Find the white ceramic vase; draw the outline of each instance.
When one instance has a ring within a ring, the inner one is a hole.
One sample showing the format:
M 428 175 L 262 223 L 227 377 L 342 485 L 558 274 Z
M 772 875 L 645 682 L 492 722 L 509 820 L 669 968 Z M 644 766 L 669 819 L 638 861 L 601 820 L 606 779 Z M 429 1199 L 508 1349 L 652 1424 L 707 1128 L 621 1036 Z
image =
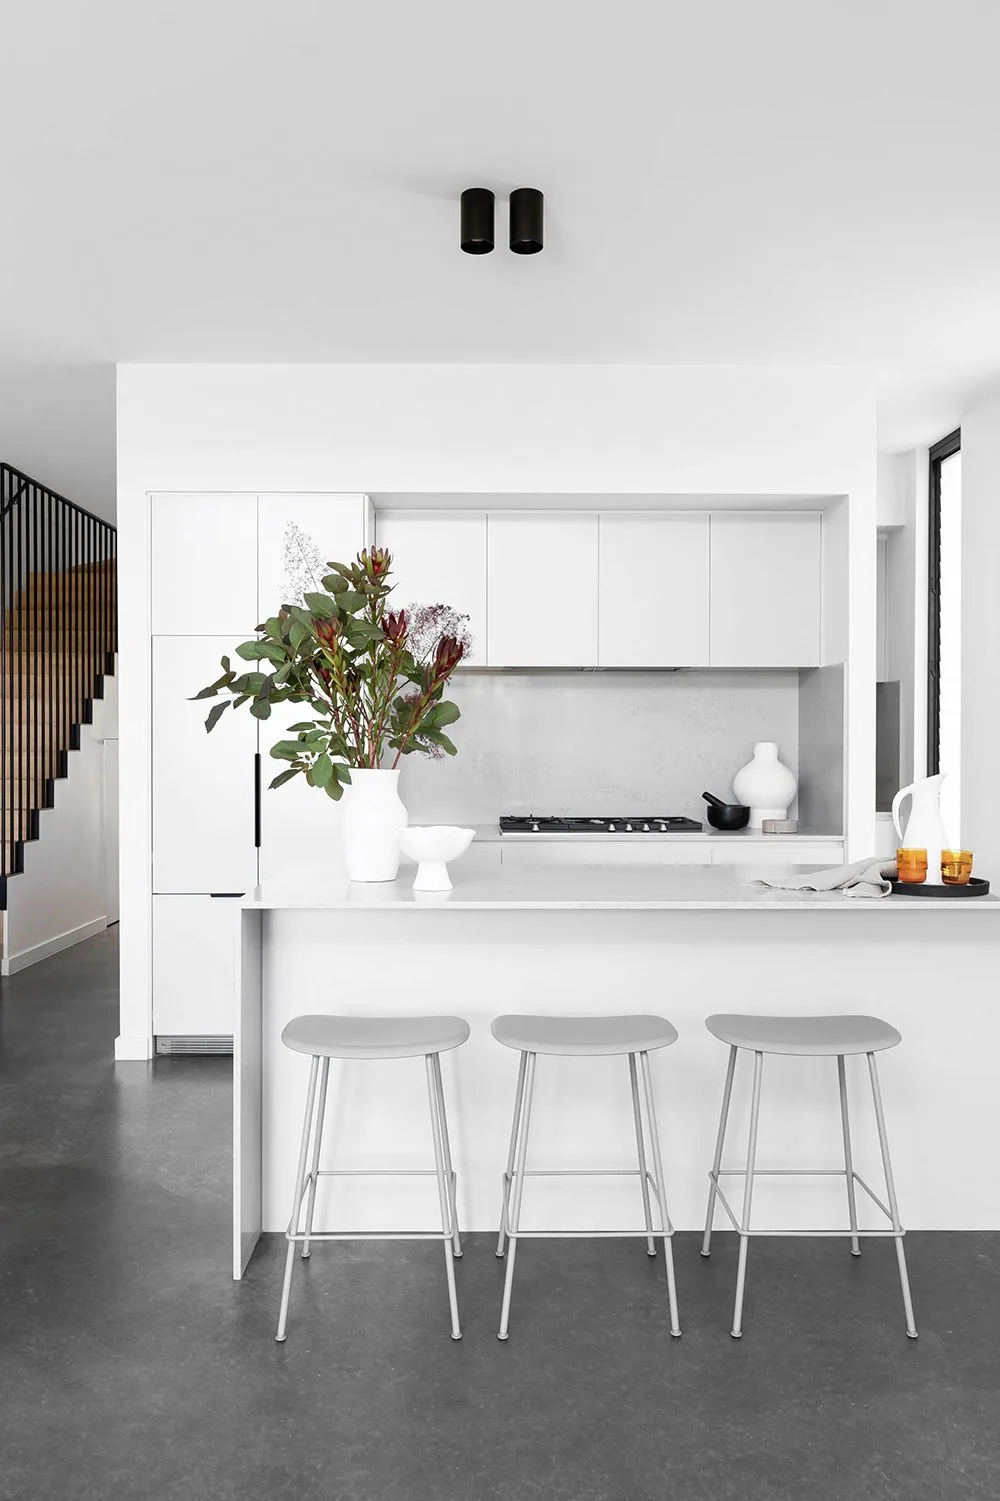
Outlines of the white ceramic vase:
M 750 807 L 749 827 L 760 829 L 764 819 L 784 819 L 796 794 L 797 784 L 795 776 L 778 758 L 778 745 L 773 742 L 758 742 L 755 746 L 752 760 L 737 772 L 733 782 L 735 796 L 739 803 Z
M 400 835 L 407 825 L 407 814 L 398 792 L 399 769 L 351 769 L 351 785 L 345 789 L 342 826 L 347 874 L 352 882 L 387 882 L 396 879 L 400 858 Z

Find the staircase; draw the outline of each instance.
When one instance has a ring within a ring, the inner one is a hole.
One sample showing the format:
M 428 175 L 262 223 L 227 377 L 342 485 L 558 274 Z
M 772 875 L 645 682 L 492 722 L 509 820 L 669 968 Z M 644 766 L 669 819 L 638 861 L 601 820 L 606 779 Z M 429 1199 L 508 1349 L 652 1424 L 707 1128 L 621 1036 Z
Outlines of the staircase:
M 7 879 L 24 871 L 24 844 L 39 837 L 40 810 L 54 806 L 56 781 L 67 775 L 70 755 L 80 747 L 80 724 L 91 723 L 93 699 L 103 697 L 104 677 L 114 671 L 117 633 L 115 528 L 11 467 L 0 464 L 0 811 L 0 910 L 6 909 Z

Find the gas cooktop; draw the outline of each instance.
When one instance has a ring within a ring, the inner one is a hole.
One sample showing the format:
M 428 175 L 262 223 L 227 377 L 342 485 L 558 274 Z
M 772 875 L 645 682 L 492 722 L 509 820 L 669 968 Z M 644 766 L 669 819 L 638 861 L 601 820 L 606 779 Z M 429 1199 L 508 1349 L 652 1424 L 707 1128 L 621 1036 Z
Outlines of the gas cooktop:
M 702 824 L 687 817 L 662 815 L 593 817 L 581 816 L 560 817 L 527 815 L 505 815 L 498 818 L 501 835 L 559 835 L 644 834 L 694 833 L 702 831 Z

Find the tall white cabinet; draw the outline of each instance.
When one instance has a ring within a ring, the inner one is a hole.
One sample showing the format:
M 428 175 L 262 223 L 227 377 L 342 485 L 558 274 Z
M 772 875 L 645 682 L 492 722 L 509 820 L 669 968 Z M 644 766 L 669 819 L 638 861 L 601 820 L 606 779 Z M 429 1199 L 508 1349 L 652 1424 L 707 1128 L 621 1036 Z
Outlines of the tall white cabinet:
M 315 862 L 318 812 L 335 831 L 337 807 L 303 784 L 270 793 L 266 786 L 279 766 L 267 752 L 302 711 L 282 704 L 266 722 L 229 709 L 209 736 L 203 726 L 214 700 L 189 701 L 194 693 L 220 675 L 219 658 L 226 653 L 236 666 L 235 645 L 253 636 L 255 625 L 300 590 L 319 583 L 328 561 L 350 561 L 372 538 L 370 503 L 363 494 L 222 494 L 159 494 L 151 496 L 151 561 L 152 859 L 151 863 L 153 1031 L 158 1038 L 228 1038 L 233 1031 L 232 946 L 236 930 L 232 899 L 285 865 Z

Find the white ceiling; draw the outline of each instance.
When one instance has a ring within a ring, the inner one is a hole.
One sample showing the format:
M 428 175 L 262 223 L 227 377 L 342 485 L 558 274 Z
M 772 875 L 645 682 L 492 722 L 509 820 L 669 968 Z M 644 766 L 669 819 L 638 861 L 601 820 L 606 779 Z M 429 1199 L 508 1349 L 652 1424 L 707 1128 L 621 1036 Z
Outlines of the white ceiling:
M 353 6 L 322 0 L 107 0 L 96 6 L 58 0 L 8 9 L 4 29 L 3 142 L 0 157 L 0 358 L 5 362 L 89 363 L 119 360 L 552 361 L 707 363 L 859 363 L 885 373 L 884 445 L 901 447 L 1000 372 L 1000 194 L 998 190 L 1000 7 L 995 0 L 724 0 L 709 4 L 619 0 L 619 4 L 386 0 Z M 458 252 L 458 194 L 472 184 L 540 187 L 546 193 L 547 245 L 541 256 L 516 258 L 505 249 L 505 204 L 498 200 L 498 250 L 484 258 Z

